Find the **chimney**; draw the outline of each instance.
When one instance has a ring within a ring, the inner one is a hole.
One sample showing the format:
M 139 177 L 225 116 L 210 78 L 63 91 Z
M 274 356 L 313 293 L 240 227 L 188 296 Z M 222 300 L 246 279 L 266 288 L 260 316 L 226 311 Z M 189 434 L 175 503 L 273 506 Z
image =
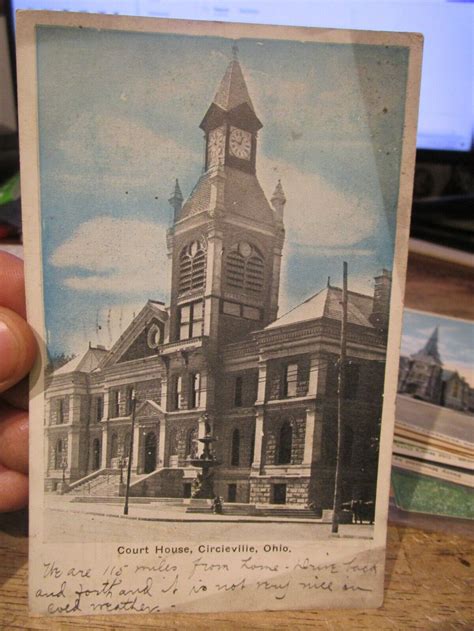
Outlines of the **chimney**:
M 373 306 L 372 313 L 370 317 L 371 323 L 378 329 L 385 331 L 387 330 L 388 326 L 390 304 L 391 282 L 391 272 L 384 268 L 381 273 L 375 279 Z
M 286 203 L 286 199 L 280 179 L 278 182 L 271 198 L 271 203 L 275 211 L 277 218 L 283 223 L 283 216 L 284 208 Z

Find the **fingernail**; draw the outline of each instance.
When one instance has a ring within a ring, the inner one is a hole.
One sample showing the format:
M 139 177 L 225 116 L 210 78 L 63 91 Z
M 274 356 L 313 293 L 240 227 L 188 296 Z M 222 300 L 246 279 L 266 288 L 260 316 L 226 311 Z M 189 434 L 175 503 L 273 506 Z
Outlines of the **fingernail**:
M 0 320 L 0 385 L 10 379 L 15 368 L 16 361 L 18 358 L 19 348 L 17 340 L 15 336 L 9 327 L 4 321 Z

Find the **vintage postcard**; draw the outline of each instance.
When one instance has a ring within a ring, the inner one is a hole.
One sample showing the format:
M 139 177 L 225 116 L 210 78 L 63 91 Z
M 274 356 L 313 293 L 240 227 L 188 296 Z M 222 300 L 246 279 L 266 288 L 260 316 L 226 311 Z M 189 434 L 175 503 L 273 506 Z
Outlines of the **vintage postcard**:
M 406 309 L 404 315 L 396 412 L 392 482 L 398 507 L 405 510 L 473 519 L 474 458 L 473 428 L 474 424 L 474 364 L 472 350 L 474 338 L 474 322 Z
M 404 313 L 404 320 L 398 381 L 394 451 L 405 456 L 410 455 L 437 463 L 472 469 L 474 461 L 473 427 L 474 423 L 474 361 L 473 356 L 474 322 L 407 309 Z M 417 446 L 417 454 L 406 453 L 408 441 L 412 450 Z
M 378 606 L 382 603 L 389 480 L 414 158 L 422 41 L 420 35 L 375 33 L 33 12 L 18 15 L 18 45 L 23 201 L 29 317 L 42 350 L 31 389 L 31 512 L 30 601 L 33 612 L 62 615 L 129 612 L 204 611 Z

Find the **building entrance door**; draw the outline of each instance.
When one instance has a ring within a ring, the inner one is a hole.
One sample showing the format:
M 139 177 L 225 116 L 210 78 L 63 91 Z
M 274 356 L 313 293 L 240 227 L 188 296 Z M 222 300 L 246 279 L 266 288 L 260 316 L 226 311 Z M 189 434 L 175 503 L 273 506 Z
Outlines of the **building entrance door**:
M 156 436 L 154 432 L 150 432 L 146 435 L 145 439 L 144 450 L 145 448 L 144 461 L 144 473 L 150 473 L 156 469 L 156 454 L 157 450 L 156 441 Z
M 237 485 L 235 484 L 229 484 L 228 487 L 228 502 L 236 502 L 237 492 Z
M 99 469 L 101 464 L 101 453 L 100 440 L 98 439 L 94 439 L 93 443 L 92 466 L 92 467 L 94 471 Z

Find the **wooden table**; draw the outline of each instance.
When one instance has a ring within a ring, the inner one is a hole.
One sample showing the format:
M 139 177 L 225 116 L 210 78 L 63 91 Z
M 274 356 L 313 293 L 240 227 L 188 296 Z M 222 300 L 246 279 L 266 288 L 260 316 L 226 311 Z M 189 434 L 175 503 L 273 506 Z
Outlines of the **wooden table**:
M 325 629 L 350 631 L 360 629 L 418 629 L 427 630 L 474 629 L 473 594 L 474 541 L 464 534 L 455 534 L 457 530 L 442 520 L 430 520 L 429 529 L 398 524 L 389 527 L 385 584 L 385 603 L 379 610 L 353 610 L 226 614 L 173 614 L 63 618 L 29 617 L 27 609 L 27 544 L 26 511 L 0 517 L 0 630 L 7 631 L 18 629 L 168 629 L 192 630 L 201 629 Z M 472 270 L 418 256 L 410 256 L 407 289 L 407 306 L 449 315 L 474 319 L 474 284 Z

